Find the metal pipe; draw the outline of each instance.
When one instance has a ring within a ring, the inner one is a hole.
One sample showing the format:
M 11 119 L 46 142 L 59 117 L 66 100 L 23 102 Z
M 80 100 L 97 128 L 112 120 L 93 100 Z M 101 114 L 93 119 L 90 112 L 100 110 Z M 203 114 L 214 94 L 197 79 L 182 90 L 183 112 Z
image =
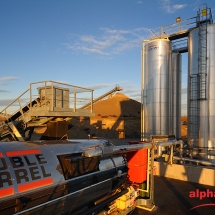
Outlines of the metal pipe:
M 141 54 L 141 63 L 142 61 L 141 68 L 141 141 L 145 140 L 144 139 L 144 129 L 145 131 L 144 124 L 144 106 L 143 108 L 144 104 L 144 50 L 145 42 L 143 42 L 143 44 Z
M 30 86 L 28 90 L 30 90 L 30 112 L 32 109 L 32 98 L 33 97 L 32 93 L 33 95 L 32 90 L 32 84 L 30 82 Z
M 170 152 L 169 163 L 172 164 L 173 158 L 173 145 L 171 145 L 170 148 Z
M 150 173 L 152 165 L 151 164 L 151 162 L 147 162 L 147 176 L 146 185 L 146 189 L 137 189 L 143 192 L 148 193 L 149 191 L 149 183 L 150 185 L 149 181 Z M 150 150 L 148 150 L 148 160 L 150 157 Z M 151 165 L 151 167 L 149 166 Z
M 181 157 L 173 156 L 173 159 L 178 160 L 186 161 L 193 162 L 197 164 L 200 164 L 210 166 L 215 166 L 215 163 L 209 161 L 199 160 L 189 158 L 185 158 Z
M 143 143 L 145 144 L 140 144 L 124 145 L 108 147 L 95 146 L 95 148 L 90 148 L 83 151 L 82 155 L 87 157 L 100 156 L 104 155 L 121 154 L 133 151 L 137 151 L 143 149 L 148 149 L 152 148 L 152 144 L 150 143 Z
M 122 153 L 133 151 L 135 151 L 143 149 L 148 149 L 152 148 L 152 144 L 150 143 L 146 143 L 142 144 L 138 144 L 126 145 L 122 145 L 113 147 L 113 154 Z
M 5 111 L 6 113 L 6 109 L 13 104 L 27 92 L 31 89 L 29 88 L 25 91 L 18 97 L 6 107 L 0 112 L 1 113 L 3 113 Z
M 71 87 L 75 87 L 85 90 L 87 92 L 91 92 L 92 90 L 92 89 L 81 87 L 75 85 L 71 85 L 66 83 L 59 82 L 48 80 L 44 80 L 46 81 L 33 82 L 30 84 L 38 84 L 46 82 L 51 82 L 57 84 L 59 84 Z
M 149 187 L 150 191 L 150 199 L 152 200 L 152 204 L 154 204 L 154 157 L 155 159 L 154 154 L 154 143 L 152 143 L 153 149 L 152 147 L 151 154 L 151 170 L 150 175 L 151 173 L 150 178 L 150 189 Z
M 47 82 L 45 80 L 44 84 L 45 92 L 45 108 L 47 104 L 47 94 L 46 90 L 47 86 Z M 52 104 L 52 108 L 54 105 L 55 104 Z M 47 108 L 46 107 L 46 109 L 47 109 Z
M 183 151 L 184 143 L 181 139 L 179 142 L 180 142 L 180 157 L 184 156 L 183 155 Z
M 74 87 L 74 112 L 76 112 L 76 87 Z
M 18 101 L 20 110 L 19 110 L 22 116 L 23 121 L 24 119 L 24 113 L 23 112 L 21 102 L 19 97 Z
M 162 147 L 172 146 L 175 145 L 180 144 L 180 156 L 182 155 L 183 143 L 183 141 L 179 140 L 180 141 L 174 140 L 171 141 L 159 142 L 154 143 L 156 144 L 155 145 L 157 148 L 157 152 L 154 157 L 157 158 L 161 157 L 162 155 Z
M 93 89 L 91 92 L 91 113 L 93 113 Z
M 56 91 L 54 91 L 54 84 L 51 84 L 52 100 L 52 108 L 51 106 L 52 110 L 53 111 L 54 111 L 54 107 L 56 107 L 56 102 L 57 96 L 56 95 Z M 55 100 L 55 101 L 54 102 L 54 100 Z

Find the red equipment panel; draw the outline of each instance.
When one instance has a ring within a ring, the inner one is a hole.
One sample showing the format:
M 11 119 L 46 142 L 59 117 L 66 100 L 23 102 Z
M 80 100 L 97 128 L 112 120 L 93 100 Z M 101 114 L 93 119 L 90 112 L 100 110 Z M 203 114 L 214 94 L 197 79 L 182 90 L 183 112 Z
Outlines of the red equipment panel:
M 147 171 L 148 155 L 148 151 L 147 149 L 143 149 L 134 152 L 130 152 L 127 154 L 128 166 L 129 170 L 128 171 L 129 180 L 132 182 L 140 183 L 144 182 L 147 178 Z M 129 146 L 131 144 L 144 144 L 144 142 L 129 142 Z

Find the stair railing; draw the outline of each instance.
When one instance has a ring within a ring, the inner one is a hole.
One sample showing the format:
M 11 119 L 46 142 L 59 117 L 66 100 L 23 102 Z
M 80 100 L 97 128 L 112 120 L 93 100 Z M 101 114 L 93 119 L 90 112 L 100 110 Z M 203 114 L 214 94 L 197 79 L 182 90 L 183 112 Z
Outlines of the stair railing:
M 14 103 L 18 101 L 19 105 L 19 110 L 23 117 L 22 106 L 20 100 L 20 98 L 30 90 L 30 88 L 29 88 L 25 91 L 18 97 L 13 101 L 6 107 L 0 112 L 1 113 L 5 114 L 6 119 L 8 120 L 10 118 L 9 115 L 8 113 L 7 115 L 7 112 L 8 108 L 12 106 Z

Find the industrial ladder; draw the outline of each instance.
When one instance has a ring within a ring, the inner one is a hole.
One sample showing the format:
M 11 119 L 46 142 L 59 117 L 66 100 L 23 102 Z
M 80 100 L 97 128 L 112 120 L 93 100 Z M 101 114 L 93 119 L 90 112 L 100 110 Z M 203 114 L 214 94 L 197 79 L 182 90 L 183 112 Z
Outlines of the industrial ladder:
M 204 9 L 199 8 L 197 19 L 198 35 L 198 69 L 196 74 L 194 74 L 190 75 L 190 84 L 189 113 L 190 118 L 189 120 L 190 134 L 192 139 L 197 140 L 198 138 L 199 127 L 200 101 L 203 100 L 207 100 L 207 26 L 209 22 L 209 24 L 212 22 L 211 17 L 211 11 L 204 5 Z
M 199 121 L 199 102 L 198 98 L 199 96 L 198 81 L 199 83 L 198 74 L 194 74 L 190 76 L 190 82 L 189 101 L 190 99 L 189 106 L 189 118 L 190 116 L 189 122 L 189 126 L 190 132 L 189 130 L 190 136 L 191 138 L 196 140 L 197 139 L 198 139 Z
M 205 100 L 207 99 L 207 95 L 206 91 L 207 87 L 207 27 L 209 18 L 209 14 L 207 6 L 206 8 L 202 10 L 200 8 L 198 14 L 199 19 L 198 42 L 198 83 L 199 88 L 198 97 L 199 100 Z

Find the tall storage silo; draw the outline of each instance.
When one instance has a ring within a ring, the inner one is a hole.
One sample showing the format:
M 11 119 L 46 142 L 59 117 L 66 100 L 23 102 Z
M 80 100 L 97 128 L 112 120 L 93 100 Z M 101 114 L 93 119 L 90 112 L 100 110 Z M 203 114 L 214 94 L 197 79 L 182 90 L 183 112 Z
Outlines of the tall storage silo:
M 199 27 L 189 33 L 188 52 L 189 73 L 188 82 L 188 138 L 194 141 L 194 147 L 201 148 L 210 148 L 215 147 L 215 24 L 211 25 L 207 25 Z
M 142 63 L 143 61 L 142 70 L 142 95 L 143 113 L 144 111 L 143 118 L 142 126 L 143 138 L 149 139 L 151 135 L 170 135 L 171 111 L 171 87 L 170 83 L 171 49 L 171 42 L 167 39 L 156 39 L 154 40 L 144 42 L 143 46 Z
M 176 52 L 172 52 L 171 62 L 172 64 L 171 68 L 171 72 L 172 96 L 172 102 L 171 100 L 172 108 L 172 121 L 171 123 L 172 133 L 172 135 L 173 133 L 178 140 L 181 136 L 181 87 L 182 61 L 182 57 L 180 53 Z

